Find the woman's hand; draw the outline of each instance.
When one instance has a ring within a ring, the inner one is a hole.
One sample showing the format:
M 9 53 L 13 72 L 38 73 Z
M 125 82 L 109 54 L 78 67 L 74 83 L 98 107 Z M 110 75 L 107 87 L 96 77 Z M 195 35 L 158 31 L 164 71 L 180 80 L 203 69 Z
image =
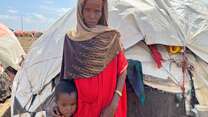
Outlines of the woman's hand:
M 115 93 L 112 101 L 110 105 L 105 108 L 102 112 L 100 117 L 114 117 L 116 111 L 118 106 L 118 102 L 120 97 L 116 94 Z
M 99 117 L 114 117 L 114 116 L 116 109 L 114 106 L 110 105 L 106 107 L 101 114 L 101 116 Z
M 115 114 L 117 110 L 120 97 L 117 93 L 114 93 L 113 99 L 112 100 L 109 106 L 106 107 L 102 112 L 100 117 L 114 117 Z M 119 77 L 117 83 L 117 88 L 115 88 L 119 91 L 122 91 L 124 86 L 127 72 L 127 70 L 125 70 Z

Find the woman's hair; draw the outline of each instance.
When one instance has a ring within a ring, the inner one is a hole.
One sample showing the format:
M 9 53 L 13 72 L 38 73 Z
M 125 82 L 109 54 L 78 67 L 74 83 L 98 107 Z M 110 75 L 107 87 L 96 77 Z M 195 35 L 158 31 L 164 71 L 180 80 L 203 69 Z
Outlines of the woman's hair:
M 71 93 L 76 92 L 77 92 L 76 89 L 75 85 L 73 80 L 63 79 L 62 78 L 56 87 L 55 90 L 55 97 L 57 101 L 58 96 L 63 93 L 66 93 L 70 95 Z

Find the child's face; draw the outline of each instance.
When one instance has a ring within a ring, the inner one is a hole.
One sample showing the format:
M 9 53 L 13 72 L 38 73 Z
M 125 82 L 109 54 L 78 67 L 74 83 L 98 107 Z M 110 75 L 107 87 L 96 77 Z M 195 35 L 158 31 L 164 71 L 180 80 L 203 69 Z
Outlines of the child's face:
M 76 93 L 74 92 L 70 94 L 70 95 L 66 93 L 63 93 L 59 94 L 57 102 L 57 105 L 60 112 L 64 117 L 70 117 L 75 113 L 77 106 L 77 102 Z

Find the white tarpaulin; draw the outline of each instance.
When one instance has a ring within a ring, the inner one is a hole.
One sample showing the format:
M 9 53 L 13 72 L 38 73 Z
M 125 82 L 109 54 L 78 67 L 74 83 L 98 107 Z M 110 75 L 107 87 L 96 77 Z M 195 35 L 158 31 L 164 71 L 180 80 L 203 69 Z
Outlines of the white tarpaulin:
M 177 93 L 181 93 L 182 91 L 180 88 L 183 78 L 183 74 L 182 70 L 181 65 L 180 65 L 183 60 L 183 56 L 182 54 L 172 55 L 168 53 L 166 47 L 162 46 L 159 46 L 158 49 L 161 53 L 164 60 L 163 61 L 162 68 L 158 69 L 151 56 L 149 48 L 142 42 L 136 44 L 130 48 L 126 50 L 126 55 L 128 59 L 139 60 L 140 62 L 141 60 L 143 73 L 145 74 L 145 84 L 146 84 L 154 88 L 156 88 L 164 91 Z M 190 51 L 187 54 L 187 60 L 189 64 L 193 66 L 193 78 L 196 91 L 196 95 L 198 99 L 200 104 L 204 105 L 208 105 L 208 97 L 207 99 L 208 93 L 208 74 L 206 70 L 207 68 L 208 70 L 208 64 L 198 57 L 193 55 Z M 185 79 L 185 85 L 186 91 L 190 90 L 190 83 L 189 85 L 190 78 L 186 76 Z
M 10 66 L 17 70 L 19 66 L 19 62 L 20 64 L 22 57 L 20 56 L 25 55 L 24 51 L 19 42 L 13 33 L 13 32 L 10 31 L 7 27 L 2 24 L 0 24 L 0 61 L 3 65 L 4 68 L 8 68 L 6 67 Z
M 145 40 L 147 44 L 161 44 L 166 45 L 185 46 L 194 52 L 197 56 L 201 57 L 204 61 L 208 62 L 208 45 L 207 41 L 208 33 L 208 9 L 207 5 L 200 0 L 136 0 L 138 7 L 137 11 L 135 14 L 137 23 L 143 35 L 145 35 Z

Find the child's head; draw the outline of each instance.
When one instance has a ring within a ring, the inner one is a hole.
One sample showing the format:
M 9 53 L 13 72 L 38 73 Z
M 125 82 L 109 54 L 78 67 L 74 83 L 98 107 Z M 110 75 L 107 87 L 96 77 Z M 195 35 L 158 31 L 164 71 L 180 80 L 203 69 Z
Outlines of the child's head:
M 55 94 L 55 100 L 57 104 L 59 110 L 61 114 L 65 117 L 70 117 L 75 113 L 77 106 L 77 97 L 76 88 L 74 82 L 71 80 L 61 80 L 57 86 L 56 85 Z

